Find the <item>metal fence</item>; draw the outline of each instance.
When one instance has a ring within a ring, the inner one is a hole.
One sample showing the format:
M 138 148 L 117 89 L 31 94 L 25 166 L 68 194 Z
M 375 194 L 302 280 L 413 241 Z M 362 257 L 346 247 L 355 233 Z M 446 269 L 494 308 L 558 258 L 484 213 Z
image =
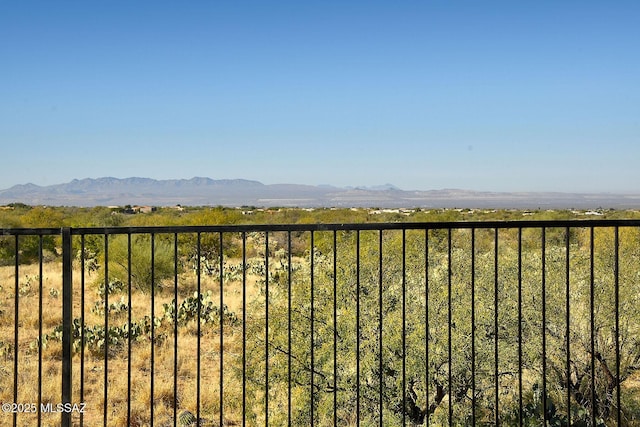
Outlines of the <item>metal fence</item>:
M 337 224 L 35 229 L 2 229 L 0 236 L 0 390 L 3 425 L 211 425 L 640 425 L 640 220 L 587 220 L 429 223 Z

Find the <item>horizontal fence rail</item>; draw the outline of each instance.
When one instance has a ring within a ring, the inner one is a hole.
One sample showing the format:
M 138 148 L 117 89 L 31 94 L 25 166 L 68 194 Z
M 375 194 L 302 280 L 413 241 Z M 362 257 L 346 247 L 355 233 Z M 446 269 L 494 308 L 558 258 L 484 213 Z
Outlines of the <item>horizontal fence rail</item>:
M 148 425 L 152 426 L 241 425 L 345 426 L 494 425 L 640 425 L 640 220 L 588 220 L 584 221 L 546 221 L 326 224 L 34 229 L 0 229 L 0 396 L 2 425 Z

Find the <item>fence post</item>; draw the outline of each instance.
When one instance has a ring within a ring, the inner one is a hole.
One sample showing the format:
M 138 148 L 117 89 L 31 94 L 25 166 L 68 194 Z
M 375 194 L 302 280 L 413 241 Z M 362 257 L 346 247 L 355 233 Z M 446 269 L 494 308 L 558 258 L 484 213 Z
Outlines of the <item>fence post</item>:
M 63 300 L 62 313 L 62 404 L 68 404 L 72 403 L 72 343 L 73 338 L 72 333 L 72 309 L 73 297 L 72 274 L 72 248 L 71 229 L 65 226 L 62 230 L 62 278 L 63 282 L 62 297 Z M 71 427 L 71 412 L 61 412 L 61 427 Z

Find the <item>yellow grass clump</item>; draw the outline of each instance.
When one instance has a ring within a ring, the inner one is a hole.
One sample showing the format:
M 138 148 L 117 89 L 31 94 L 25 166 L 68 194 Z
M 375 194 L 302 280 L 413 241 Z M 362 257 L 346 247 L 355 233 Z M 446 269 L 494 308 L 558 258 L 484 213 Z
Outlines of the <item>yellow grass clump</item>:
M 73 403 L 79 406 L 71 415 L 75 425 L 79 425 L 81 417 L 85 426 L 102 425 L 106 414 L 108 425 L 148 426 L 153 416 L 154 425 L 173 425 L 174 410 L 177 414 L 186 410 L 196 414 L 200 404 L 200 417 L 211 422 L 218 419 L 220 411 L 220 346 L 219 323 L 201 322 L 199 338 L 197 321 L 193 319 L 179 324 L 177 337 L 172 322 L 166 316 L 154 325 L 155 342 L 150 342 L 149 333 L 142 333 L 128 345 L 126 338 L 109 346 L 109 357 L 105 359 L 103 347 L 87 344 L 82 352 L 79 345 L 75 346 L 73 361 Z M 17 278 L 18 298 L 16 325 L 16 272 L 14 266 L 0 267 L 0 402 L 32 405 L 39 410 L 27 414 L 23 405 L 17 414 L 18 425 L 36 425 L 39 416 L 43 426 L 59 425 L 60 413 L 43 412 L 42 408 L 54 409 L 61 401 L 62 352 L 60 338 L 56 339 L 56 328 L 60 328 L 62 320 L 62 273 L 59 263 L 47 263 L 40 267 L 36 265 L 20 265 Z M 237 324 L 224 324 L 224 417 L 230 425 L 241 419 L 242 388 L 234 373 L 241 372 L 242 326 Z M 105 320 L 103 299 L 95 285 L 105 278 L 85 275 L 85 294 L 81 293 L 82 272 L 76 269 L 73 273 L 73 318 L 80 325 L 83 304 L 87 341 L 90 328 L 104 328 Z M 131 322 L 139 324 L 151 315 L 151 295 L 134 289 L 131 294 Z M 229 311 L 241 316 L 242 304 L 241 283 L 224 283 L 223 300 Z M 174 288 L 173 279 L 153 296 L 155 318 L 165 316 L 165 305 L 173 306 Z M 189 271 L 178 276 L 178 304 L 192 296 L 196 288 L 196 276 Z M 211 301 L 218 306 L 221 287 L 214 277 L 202 276 L 200 285 L 202 293 L 210 292 Z M 128 324 L 128 309 L 112 309 L 107 318 L 109 327 L 122 327 Z M 129 291 L 125 290 L 109 296 L 109 303 L 128 305 Z M 14 414 L 6 411 L 0 414 L 0 425 L 11 424 Z M 200 342 L 199 400 L 198 395 L 198 337 Z M 16 361 L 15 340 L 16 329 L 18 336 Z M 173 353 L 177 339 L 177 360 Z M 107 383 L 105 398 L 105 378 Z

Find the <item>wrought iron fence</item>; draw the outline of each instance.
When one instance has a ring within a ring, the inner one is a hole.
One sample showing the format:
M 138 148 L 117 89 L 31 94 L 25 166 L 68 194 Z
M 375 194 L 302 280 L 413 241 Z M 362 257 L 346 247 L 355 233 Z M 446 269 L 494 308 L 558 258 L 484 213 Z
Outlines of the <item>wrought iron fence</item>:
M 24 425 L 422 425 L 640 425 L 640 221 L 625 220 L 340 224 L 35 229 L 3 229 L 0 235 L 0 395 L 3 424 Z

